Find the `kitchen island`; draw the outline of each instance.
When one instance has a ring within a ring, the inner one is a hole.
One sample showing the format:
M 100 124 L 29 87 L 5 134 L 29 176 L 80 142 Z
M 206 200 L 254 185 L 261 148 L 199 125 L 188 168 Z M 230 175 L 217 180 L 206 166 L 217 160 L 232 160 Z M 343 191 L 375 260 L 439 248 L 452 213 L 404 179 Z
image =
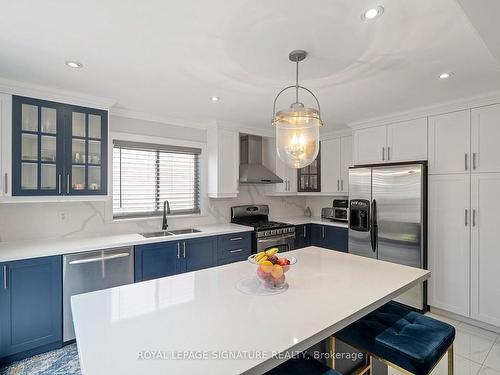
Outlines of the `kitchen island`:
M 309 247 L 286 253 L 297 258 L 297 263 L 287 273 L 288 289 L 281 294 L 265 295 L 252 291 L 251 286 L 257 268 L 247 261 L 100 291 L 72 297 L 73 316 L 82 371 L 83 375 L 134 374 L 261 374 L 285 361 L 288 354 L 304 350 L 329 336 L 414 286 L 428 279 L 430 275 L 428 271 L 314 247 Z

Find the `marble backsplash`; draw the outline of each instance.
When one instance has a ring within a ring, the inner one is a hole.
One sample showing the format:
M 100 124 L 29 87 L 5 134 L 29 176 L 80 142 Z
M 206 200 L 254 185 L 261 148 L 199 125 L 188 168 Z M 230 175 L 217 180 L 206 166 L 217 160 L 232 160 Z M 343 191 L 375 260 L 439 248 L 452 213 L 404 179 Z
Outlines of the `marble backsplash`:
M 107 207 L 107 202 L 51 202 L 49 203 L 13 203 L 0 205 L 0 241 L 11 241 L 56 238 L 81 237 L 111 234 L 144 232 L 157 230 L 161 229 L 161 218 L 144 220 L 106 220 L 105 212 Z M 176 218 L 169 218 L 169 227 L 173 229 L 213 223 L 226 223 L 230 221 L 230 207 L 235 205 L 252 204 L 268 204 L 270 208 L 270 215 L 274 217 L 282 217 L 303 216 L 307 200 L 303 197 L 275 197 L 265 196 L 265 185 L 240 185 L 240 192 L 237 198 L 229 199 L 208 199 L 206 212 L 200 217 Z

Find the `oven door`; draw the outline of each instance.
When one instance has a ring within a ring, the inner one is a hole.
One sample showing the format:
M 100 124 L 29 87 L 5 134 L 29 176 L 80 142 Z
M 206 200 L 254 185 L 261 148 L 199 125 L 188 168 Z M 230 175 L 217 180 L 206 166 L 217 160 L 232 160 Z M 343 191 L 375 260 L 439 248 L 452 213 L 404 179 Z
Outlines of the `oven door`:
M 284 252 L 289 251 L 294 249 L 295 235 L 294 233 L 287 233 L 287 234 L 264 238 L 257 239 L 257 252 L 261 252 L 273 247 L 278 247 L 280 252 Z

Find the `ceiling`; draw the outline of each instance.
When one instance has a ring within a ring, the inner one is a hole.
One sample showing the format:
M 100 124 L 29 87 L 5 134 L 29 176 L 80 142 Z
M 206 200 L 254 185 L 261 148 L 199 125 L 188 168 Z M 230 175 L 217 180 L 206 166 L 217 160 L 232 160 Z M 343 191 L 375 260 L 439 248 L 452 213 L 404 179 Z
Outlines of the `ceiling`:
M 486 41 L 472 24 L 481 25 L 481 17 L 492 13 L 474 11 L 493 0 L 449 0 L 230 0 L 149 0 L 145 1 L 129 0 L 1 0 L 0 27 L 0 77 L 115 99 L 119 108 L 146 114 L 167 120 L 203 125 L 216 122 L 253 127 L 270 127 L 273 98 L 281 88 L 294 82 L 295 67 L 288 59 L 288 52 L 294 49 L 306 49 L 310 55 L 300 66 L 301 83 L 314 91 L 319 98 L 325 123 L 331 129 L 340 129 L 348 123 L 500 89 L 500 64 L 487 44 L 500 45 L 500 35 L 494 32 Z M 360 17 L 361 12 L 376 5 L 384 5 L 385 13 L 378 19 L 365 23 Z M 75 60 L 84 64 L 84 69 L 72 69 L 63 64 L 67 60 Z M 451 79 L 444 81 L 437 78 L 444 71 L 456 72 Z M 284 107 L 291 103 L 292 96 L 284 96 L 277 106 Z M 222 99 L 214 104 L 209 98 L 215 95 Z M 465 14 L 474 12 L 471 22 Z M 312 102 L 304 96 L 304 103 Z

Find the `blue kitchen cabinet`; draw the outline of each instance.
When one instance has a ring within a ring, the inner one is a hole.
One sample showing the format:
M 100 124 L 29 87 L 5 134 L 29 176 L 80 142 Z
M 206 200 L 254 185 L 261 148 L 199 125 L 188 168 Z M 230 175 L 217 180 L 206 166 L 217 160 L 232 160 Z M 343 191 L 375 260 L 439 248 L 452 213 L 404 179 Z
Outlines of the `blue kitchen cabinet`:
M 211 237 L 199 238 L 182 241 L 182 255 L 181 260 L 183 264 L 182 267 L 183 272 L 189 272 L 212 267 L 217 265 L 217 239 L 216 235 Z
M 0 365 L 54 349 L 62 346 L 62 256 L 55 256 L 0 263 L 0 278 L 1 282 L 0 297 Z
M 17 196 L 32 196 L 103 195 L 107 194 L 107 152 L 108 116 L 106 111 L 17 96 L 13 96 L 12 110 L 12 195 Z
M 251 231 L 218 236 L 217 243 L 217 257 L 219 265 L 232 263 L 235 262 L 245 260 L 251 255 L 252 243 L 252 236 Z
M 311 225 L 309 224 L 304 224 L 300 225 L 296 225 L 295 228 L 295 249 L 306 247 L 311 245 Z
M 348 251 L 348 228 L 337 227 L 329 225 L 311 224 L 311 245 L 325 248 L 344 252 Z
M 135 246 L 135 282 L 144 281 L 173 275 L 182 272 L 180 259 L 181 257 L 180 241 L 169 241 Z

